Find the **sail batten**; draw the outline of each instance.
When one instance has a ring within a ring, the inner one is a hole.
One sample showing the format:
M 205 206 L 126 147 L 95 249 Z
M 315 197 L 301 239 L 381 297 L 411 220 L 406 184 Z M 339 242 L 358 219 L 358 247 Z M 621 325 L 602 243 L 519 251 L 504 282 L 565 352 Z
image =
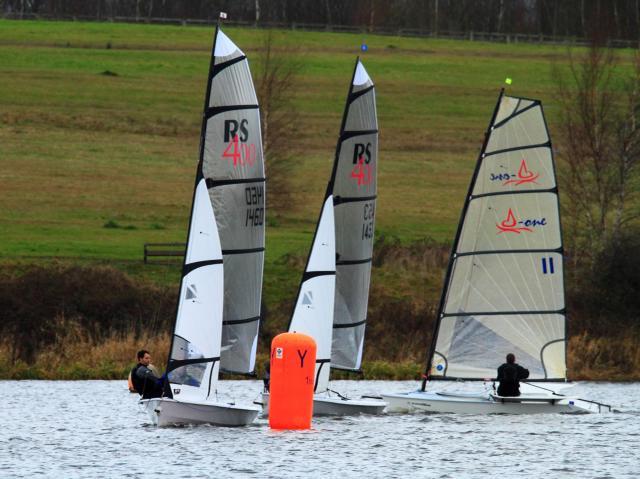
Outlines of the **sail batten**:
M 349 90 L 338 140 L 330 185 L 334 198 L 334 210 L 336 226 L 336 281 L 331 362 L 331 367 L 344 370 L 360 371 L 366 323 L 369 292 L 377 191 L 378 126 L 376 108 L 375 86 L 362 63 L 357 59 Z
M 536 100 L 508 96 L 500 94 L 469 189 L 448 267 L 434 338 L 428 360 L 427 375 L 434 379 L 483 379 L 492 378 L 507 353 L 514 353 L 519 362 L 530 370 L 532 379 L 547 380 L 566 379 L 566 328 L 562 238 L 553 152 L 541 104 Z

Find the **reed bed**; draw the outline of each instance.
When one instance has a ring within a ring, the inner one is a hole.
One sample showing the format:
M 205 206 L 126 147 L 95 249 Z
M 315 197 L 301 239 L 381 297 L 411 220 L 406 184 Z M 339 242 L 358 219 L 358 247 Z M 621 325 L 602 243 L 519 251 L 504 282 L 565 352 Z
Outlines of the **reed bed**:
M 28 364 L 21 360 L 11 364 L 10 349 L 7 344 L 0 345 L 0 379 L 58 379 L 63 380 L 98 379 L 125 379 L 130 369 L 135 363 L 135 353 L 140 349 L 146 349 L 151 352 L 154 364 L 162 371 L 166 363 L 170 340 L 169 334 L 136 336 L 132 334 L 113 334 L 98 342 L 91 340 L 80 328 L 70 327 L 66 333 L 56 338 L 56 342 L 39 351 L 33 363 Z M 569 378 L 574 380 L 640 381 L 640 343 L 635 337 L 597 338 L 584 333 L 573 337 L 569 340 L 568 361 Z M 364 360 L 361 375 L 337 371 L 332 374 L 334 379 L 358 379 L 419 380 L 424 370 L 424 363 L 421 358 L 397 360 Z M 256 375 L 261 378 L 269 355 L 262 351 L 258 356 L 256 364 Z M 224 376 L 231 379 L 239 379 L 243 376 Z

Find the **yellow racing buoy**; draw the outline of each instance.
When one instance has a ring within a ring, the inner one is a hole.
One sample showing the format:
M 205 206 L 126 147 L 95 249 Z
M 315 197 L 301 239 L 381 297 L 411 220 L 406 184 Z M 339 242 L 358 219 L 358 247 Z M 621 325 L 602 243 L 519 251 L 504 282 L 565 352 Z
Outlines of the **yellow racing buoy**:
M 312 337 L 301 333 L 287 333 L 278 334 L 271 343 L 270 373 L 269 424 L 272 429 L 310 429 L 313 411 L 313 398 L 315 378 L 316 344 Z

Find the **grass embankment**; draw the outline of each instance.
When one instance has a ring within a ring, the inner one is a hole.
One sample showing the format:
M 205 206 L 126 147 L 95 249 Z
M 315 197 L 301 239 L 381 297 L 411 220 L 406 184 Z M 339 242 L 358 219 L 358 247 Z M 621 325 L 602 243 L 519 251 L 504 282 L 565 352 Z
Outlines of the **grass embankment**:
M 0 21 L 0 256 L 3 268 L 15 277 L 35 264 L 53 267 L 109 265 L 127 273 L 134 284 L 151 283 L 177 292 L 178 268 L 141 265 L 143 242 L 184 241 L 197 154 L 203 94 L 213 28 L 100 23 Z M 510 93 L 543 99 L 553 137 L 558 115 L 552 100 L 551 60 L 563 61 L 563 47 L 491 44 L 365 35 L 370 50 L 363 59 L 377 86 L 380 139 L 379 192 L 375 234 L 395 246 L 374 265 L 365 370 L 377 360 L 416 365 L 419 372 L 440 290 L 447 248 L 439 246 L 452 238 L 483 133 L 505 76 L 515 79 Z M 302 153 L 290 163 L 290 209 L 268 212 L 264 300 L 269 315 L 263 331 L 264 339 L 284 328 L 304 264 L 331 164 L 350 73 L 363 35 L 298 32 L 278 33 L 278 44 L 298 47 L 292 58 L 301 65 L 294 102 L 299 111 L 299 123 L 291 135 L 292 148 Z M 33 374 L 44 377 L 71 377 L 73 363 L 81 375 L 112 377 L 127 368 L 138 345 L 152 345 L 156 358 L 164 346 L 156 338 L 106 333 L 104 337 L 77 341 L 78 355 L 60 344 L 52 357 L 47 350 L 36 352 Z M 231 28 L 226 31 L 252 59 L 260 54 L 263 31 Z M 585 359 L 595 378 L 602 364 Z M 108 344 L 123 343 L 122 355 Z M 10 364 L 0 374 L 13 375 Z M 377 256 L 386 250 L 379 244 Z

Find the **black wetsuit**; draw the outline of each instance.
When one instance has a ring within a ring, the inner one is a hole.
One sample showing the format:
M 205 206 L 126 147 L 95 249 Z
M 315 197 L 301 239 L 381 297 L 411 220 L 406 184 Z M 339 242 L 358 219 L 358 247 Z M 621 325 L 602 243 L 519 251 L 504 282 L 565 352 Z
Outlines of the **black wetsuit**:
M 515 364 L 503 363 L 498 369 L 497 379 L 500 383 L 497 391 L 499 396 L 520 396 L 519 384 L 519 380 L 528 378 L 529 374 L 528 370 L 519 365 Z
M 131 377 L 134 388 L 142 397 L 144 399 L 148 399 L 156 397 L 161 397 L 163 389 L 158 377 L 157 379 L 152 370 L 141 364 L 137 364 L 131 371 Z

